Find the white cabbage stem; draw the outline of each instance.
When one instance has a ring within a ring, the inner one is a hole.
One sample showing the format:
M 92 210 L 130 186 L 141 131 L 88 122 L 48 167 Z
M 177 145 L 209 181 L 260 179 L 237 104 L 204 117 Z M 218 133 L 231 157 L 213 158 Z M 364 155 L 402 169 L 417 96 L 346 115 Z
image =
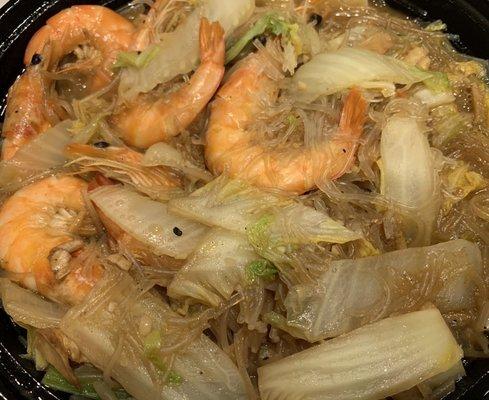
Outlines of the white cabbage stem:
M 214 228 L 208 233 L 199 247 L 184 266 L 177 274 L 168 288 L 168 294 L 174 298 L 189 298 L 201 303 L 216 307 L 229 300 L 239 284 L 244 284 L 245 268 L 249 263 L 260 259 L 248 242 L 246 236 L 219 228 Z
M 262 367 L 258 369 L 260 392 L 263 400 L 291 400 L 301 398 L 312 400 L 350 400 L 359 399 L 378 400 L 409 389 L 423 381 L 447 371 L 459 363 L 463 353 L 438 310 L 434 308 L 385 319 L 363 327 L 337 338 Z
M 354 86 L 380 90 L 386 97 L 395 94 L 395 84 L 410 85 L 431 77 L 430 73 L 424 72 L 390 56 L 381 55 L 367 50 L 346 47 L 334 52 L 327 52 L 316 55 L 313 59 L 299 68 L 292 79 L 291 89 L 296 99 L 302 102 L 311 102 L 323 95 L 328 95 L 343 91 Z
M 179 259 L 185 259 L 197 246 L 208 229 L 200 224 L 173 214 L 167 210 L 167 205 L 150 199 L 122 186 L 105 186 L 90 193 L 90 198 L 108 219 L 114 223 L 157 255 L 167 255 Z
M 213 179 L 213 175 L 208 171 L 193 164 L 182 155 L 183 154 L 167 143 L 161 142 L 153 145 L 146 151 L 142 161 L 142 165 L 151 167 L 156 166 L 165 166 L 173 168 L 182 172 L 190 178 L 196 180 L 201 180 L 205 182 L 209 182 Z
M 185 198 L 174 199 L 169 202 L 169 210 L 177 215 L 194 220 L 209 226 L 217 226 L 237 233 L 249 235 L 253 226 L 265 218 L 270 217 L 270 224 L 261 224 L 266 230 L 267 236 L 276 243 L 286 243 L 293 244 L 326 242 L 341 243 L 361 239 L 361 235 L 352 231 L 339 222 L 335 221 L 326 214 L 311 207 L 307 207 L 289 198 L 254 187 L 245 182 L 221 176 Z
M 354 260 L 349 259 L 333 261 L 326 272 L 315 283 L 299 285 L 291 288 L 285 302 L 288 311 L 285 329 L 301 329 L 300 336 L 312 342 L 337 336 L 391 314 L 405 312 L 422 307 L 426 302 L 433 302 L 443 314 L 456 313 L 471 313 L 479 308 L 479 299 L 485 297 L 485 289 L 482 279 L 482 258 L 479 248 L 473 243 L 460 239 L 427 247 L 411 248 Z
M 437 180 L 437 175 L 429 142 L 424 133 L 421 123 L 414 117 L 393 116 L 389 118 L 383 129 L 381 139 L 381 191 L 384 196 L 393 203 L 394 207 L 403 217 L 403 231 L 411 246 L 429 244 L 434 223 L 440 204 L 440 193 Z
M 64 152 L 66 146 L 74 140 L 72 135 L 69 130 L 72 127 L 73 121 L 66 120 L 49 129 L 42 134 L 36 137 L 24 146 L 20 148 L 13 158 L 0 163 L 0 185 L 3 191 L 15 191 L 28 181 L 29 178 L 48 172 L 54 172 L 54 169 L 61 166 L 66 163 L 67 158 Z
M 3 307 L 8 314 L 18 323 L 31 326 L 40 329 L 57 328 L 67 309 L 63 306 L 59 304 L 51 302 L 42 298 L 37 294 L 27 289 L 22 288 L 8 279 L 0 278 L 0 295 Z
M 63 318 L 61 324 L 61 331 L 76 344 L 86 359 L 109 377 L 117 380 L 129 394 L 138 400 L 214 400 L 217 392 L 221 400 L 246 400 L 245 389 L 237 368 L 225 353 L 199 330 L 193 335 L 189 333 L 189 325 L 172 326 L 168 320 L 180 319 L 156 292 L 143 293 L 140 286 L 125 272 L 116 270 L 107 270 L 102 279 L 90 293 L 83 303 L 72 308 Z M 149 340 L 152 335 L 142 336 L 138 328 L 139 322 L 143 316 L 151 321 L 152 334 L 158 338 L 157 343 Z M 184 341 L 184 346 L 176 353 L 166 357 L 159 351 L 161 345 L 168 346 L 175 342 Z M 169 379 L 165 383 L 164 376 Z

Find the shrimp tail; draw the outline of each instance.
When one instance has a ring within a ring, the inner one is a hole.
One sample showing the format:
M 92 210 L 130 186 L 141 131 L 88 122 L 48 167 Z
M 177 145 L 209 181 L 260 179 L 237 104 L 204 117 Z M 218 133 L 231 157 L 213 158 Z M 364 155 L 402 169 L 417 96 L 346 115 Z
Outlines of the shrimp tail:
M 361 92 L 358 88 L 352 88 L 347 97 L 344 104 L 339 125 L 339 129 L 342 134 L 350 136 L 353 139 L 358 139 L 362 133 L 366 118 L 366 113 L 368 105 Z
M 200 26 L 199 37 L 201 59 L 201 63 L 208 63 L 208 62 L 220 65 L 224 65 L 225 53 L 224 31 L 221 25 L 217 22 L 212 23 L 206 18 L 202 18 Z
M 335 158 L 338 160 L 337 169 L 333 169 L 328 179 L 337 179 L 347 172 L 350 168 L 354 161 L 357 148 L 359 143 L 359 139 L 363 132 L 367 116 L 367 112 L 368 104 L 359 89 L 354 87 L 350 91 L 345 100 L 340 120 L 338 134 L 334 141 L 337 146 L 345 154 L 338 153 Z

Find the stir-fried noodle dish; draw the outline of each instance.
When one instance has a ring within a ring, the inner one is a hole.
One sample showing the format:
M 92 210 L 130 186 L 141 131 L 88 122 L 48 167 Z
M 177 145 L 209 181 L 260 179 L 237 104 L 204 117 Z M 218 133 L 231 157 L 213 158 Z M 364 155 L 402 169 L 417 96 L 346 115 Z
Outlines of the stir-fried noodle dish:
M 117 11 L 100 6 L 73 6 L 51 17 L 31 39 L 25 51 L 25 69 L 8 92 L 0 168 L 0 291 L 3 308 L 26 332 L 26 355 L 44 375 L 43 384 L 77 399 L 261 400 L 396 400 L 441 399 L 452 391 L 465 374 L 463 360 L 488 357 L 489 283 L 489 89 L 485 62 L 454 51 L 444 22 L 416 22 L 380 3 L 350 0 L 138 0 Z

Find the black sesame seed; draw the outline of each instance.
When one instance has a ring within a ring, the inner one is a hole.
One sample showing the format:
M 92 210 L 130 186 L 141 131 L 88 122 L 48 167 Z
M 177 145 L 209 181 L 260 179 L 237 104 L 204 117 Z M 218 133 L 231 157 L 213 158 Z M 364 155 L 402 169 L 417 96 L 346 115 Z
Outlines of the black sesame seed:
M 110 146 L 111 145 L 107 142 L 103 141 L 100 141 L 95 143 L 94 142 L 93 146 L 99 148 L 106 148 Z
M 183 233 L 178 227 L 174 227 L 173 229 L 173 233 L 177 236 L 182 236 Z
M 32 56 L 31 63 L 32 65 L 36 65 L 42 62 L 42 56 L 40 54 L 36 53 Z
M 323 19 L 321 15 L 314 13 L 310 16 L 309 21 L 309 22 L 313 22 L 316 27 L 320 26 L 322 22 Z
M 346 149 L 342 149 L 343 153 L 346 153 Z

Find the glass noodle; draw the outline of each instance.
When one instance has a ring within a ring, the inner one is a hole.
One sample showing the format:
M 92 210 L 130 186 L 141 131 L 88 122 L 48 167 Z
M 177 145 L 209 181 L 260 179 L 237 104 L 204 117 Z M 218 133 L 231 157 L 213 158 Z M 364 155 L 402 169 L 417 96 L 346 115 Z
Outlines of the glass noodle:
M 454 51 L 443 21 L 421 22 L 410 19 L 373 0 L 136 0 L 117 14 L 104 8 L 71 8 L 62 20 L 73 13 L 100 12 L 114 22 L 93 28 L 99 18 L 79 18 L 62 41 L 49 34 L 49 44 L 25 71 L 10 92 L 4 127 L 5 149 L 25 139 L 12 158 L 0 160 L 0 294 L 4 311 L 27 331 L 27 355 L 44 374 L 43 385 L 81 399 L 260 400 L 442 400 L 465 374 L 463 358 L 489 358 L 489 92 L 486 63 Z M 19 91 L 23 83 L 36 77 L 40 90 Z M 126 34 L 131 39 L 118 51 L 113 51 Z M 60 50 L 66 38 L 82 41 Z M 202 16 L 222 25 L 201 23 Z M 113 32 L 119 22 L 126 28 Z

